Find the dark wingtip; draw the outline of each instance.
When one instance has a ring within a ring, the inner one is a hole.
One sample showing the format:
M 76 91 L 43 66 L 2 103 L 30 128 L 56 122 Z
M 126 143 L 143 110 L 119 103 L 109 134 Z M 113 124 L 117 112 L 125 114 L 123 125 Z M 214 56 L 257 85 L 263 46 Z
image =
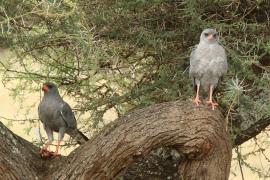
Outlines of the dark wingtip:
M 78 132 L 82 138 L 86 141 L 88 141 L 89 140 L 87 136 L 85 136 L 82 132 L 78 130 Z

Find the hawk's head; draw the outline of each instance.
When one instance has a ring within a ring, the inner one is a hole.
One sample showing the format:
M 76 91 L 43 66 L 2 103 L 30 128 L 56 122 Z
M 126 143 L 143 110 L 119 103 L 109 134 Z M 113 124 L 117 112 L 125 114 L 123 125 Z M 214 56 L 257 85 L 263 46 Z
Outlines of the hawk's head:
M 210 28 L 203 30 L 203 32 L 201 34 L 200 38 L 200 42 L 214 43 L 218 43 L 219 38 L 219 34 L 215 29 L 211 29 Z

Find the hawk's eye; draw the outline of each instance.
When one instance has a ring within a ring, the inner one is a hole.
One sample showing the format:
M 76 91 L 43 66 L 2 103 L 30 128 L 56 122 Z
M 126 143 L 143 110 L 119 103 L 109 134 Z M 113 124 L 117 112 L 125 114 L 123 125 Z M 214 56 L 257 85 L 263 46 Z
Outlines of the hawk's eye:
M 219 35 L 220 34 L 216 33 L 212 36 L 215 38 L 219 36 Z
M 205 36 L 207 37 L 209 34 L 208 33 L 204 33 Z
M 47 84 L 47 86 L 50 90 L 53 86 L 49 84 L 48 86 Z

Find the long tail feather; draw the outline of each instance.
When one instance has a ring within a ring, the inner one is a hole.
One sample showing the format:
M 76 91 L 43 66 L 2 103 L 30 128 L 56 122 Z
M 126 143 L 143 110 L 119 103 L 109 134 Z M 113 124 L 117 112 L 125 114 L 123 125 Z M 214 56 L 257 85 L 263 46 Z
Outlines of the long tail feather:
M 87 136 L 85 136 L 82 132 L 77 129 L 75 130 L 71 130 L 66 133 L 68 134 L 74 139 L 75 139 L 76 142 L 81 145 L 85 143 L 85 142 L 89 140 Z

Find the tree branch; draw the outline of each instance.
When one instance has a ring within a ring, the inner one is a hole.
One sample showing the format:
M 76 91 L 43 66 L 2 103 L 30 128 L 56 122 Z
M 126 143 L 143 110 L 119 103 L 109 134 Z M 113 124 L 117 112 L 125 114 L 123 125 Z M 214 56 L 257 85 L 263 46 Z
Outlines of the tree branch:
M 87 143 L 69 156 L 68 159 L 69 164 L 54 170 L 54 179 L 76 179 L 80 178 L 97 179 L 111 179 L 120 175 L 131 163 L 136 161 L 138 158 L 143 157 L 155 149 L 162 146 L 173 147 L 177 148 L 179 152 L 185 156 L 186 160 L 180 164 L 179 172 L 186 179 L 192 179 L 203 176 L 207 179 L 228 179 L 231 156 L 231 148 L 225 126 L 224 118 L 218 110 L 212 112 L 208 107 L 196 108 L 189 102 L 176 101 L 176 102 L 162 103 L 148 108 L 136 111 L 111 123 L 101 132 Z M 217 161 L 223 165 L 216 167 Z M 216 175 L 213 175 L 213 169 Z
M 241 130 L 241 131 L 236 137 L 234 140 L 233 145 L 233 147 L 235 147 L 242 144 L 250 139 L 255 137 L 268 126 L 270 125 L 270 117 L 266 117 L 259 120 L 254 123 L 248 128 L 244 130 Z M 240 125 L 237 125 L 233 127 L 237 127 Z
M 16 147 L 23 155 L 19 161 L 23 161 L 24 165 L 31 175 L 26 179 L 33 179 L 37 177 L 41 179 L 114 179 L 122 175 L 131 164 L 141 158 L 146 156 L 152 151 L 160 147 L 174 147 L 184 158 L 179 165 L 178 169 L 179 173 L 185 179 L 228 179 L 230 166 L 232 148 L 230 143 L 229 136 L 225 129 L 226 124 L 223 116 L 219 110 L 213 111 L 206 106 L 196 107 L 190 102 L 184 101 L 177 101 L 159 104 L 143 109 L 135 111 L 109 124 L 98 134 L 86 143 L 75 150 L 67 157 L 61 157 L 45 161 L 39 158 L 34 147 L 25 148 L 26 143 L 20 144 L 8 144 L 10 149 Z M 18 177 L 23 177 L 21 173 L 23 167 L 16 167 L 19 162 L 15 162 L 10 165 L 16 174 L 16 168 Z M 7 156 L 13 159 L 12 155 L 6 152 L 0 158 Z M 7 138 L 1 135 L 0 140 L 6 140 Z M 0 150 L 5 150 L 5 146 L 1 146 Z M 9 177 L 5 175 L 3 178 Z

